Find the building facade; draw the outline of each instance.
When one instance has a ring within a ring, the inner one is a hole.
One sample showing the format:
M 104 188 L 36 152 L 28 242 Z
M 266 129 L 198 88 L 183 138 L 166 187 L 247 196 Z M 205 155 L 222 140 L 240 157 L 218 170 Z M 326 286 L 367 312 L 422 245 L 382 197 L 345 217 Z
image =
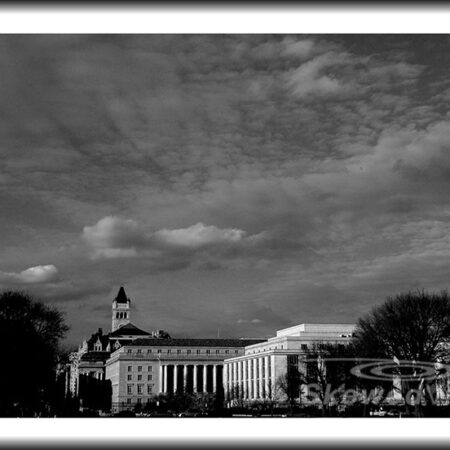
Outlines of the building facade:
M 101 328 L 81 344 L 77 352 L 71 353 L 65 383 L 68 391 L 80 400 L 81 404 L 92 404 L 94 409 L 100 404 L 107 404 L 103 400 L 106 394 L 112 412 L 135 409 L 137 405 L 143 405 L 156 401 L 160 395 L 190 394 L 199 398 L 224 400 L 226 406 L 247 405 L 266 402 L 282 403 L 286 401 L 288 394 L 280 391 L 280 380 L 289 378 L 289 374 L 302 372 L 307 375 L 304 379 L 314 379 L 318 364 L 322 364 L 320 353 L 321 346 L 330 344 L 337 348 L 348 345 L 354 336 L 355 324 L 321 324 L 305 323 L 277 331 L 275 336 L 268 339 L 206 339 L 172 338 L 168 333 L 161 330 L 148 332 L 139 328 L 131 322 L 131 302 L 122 286 L 112 303 L 111 332 L 104 334 Z M 436 394 L 440 403 L 448 402 L 448 381 L 445 377 L 436 387 Z M 392 399 L 401 399 L 398 380 L 394 380 Z M 304 384 L 297 400 L 308 399 L 308 392 Z M 101 402 L 90 399 L 101 391 Z M 312 368 L 312 377 L 306 373 Z M 84 387 L 85 392 L 80 392 L 80 387 Z
M 106 363 L 106 378 L 111 380 L 112 390 L 112 403 L 113 411 L 133 408 L 137 404 L 145 404 L 151 401 L 160 394 L 168 394 L 185 393 L 195 395 L 223 395 L 223 368 L 225 357 L 244 355 L 246 346 L 255 344 L 261 340 L 237 339 L 177 339 L 152 338 L 148 339 L 138 339 L 114 352 Z
M 172 339 L 168 333 L 162 330 L 148 332 L 137 327 L 131 321 L 131 302 L 122 286 L 112 302 L 112 313 L 111 332 L 104 334 L 101 328 L 81 344 L 77 352 L 71 353 L 67 383 L 71 394 L 82 399 L 84 394 L 79 389 L 82 381 L 86 384 L 86 377 L 111 384 L 111 402 L 113 411 L 132 409 L 138 404 L 145 404 L 161 394 L 187 393 L 208 396 L 223 395 L 223 362 L 227 357 L 244 355 L 245 347 L 263 341 L 257 339 Z
M 321 344 L 345 345 L 349 343 L 353 334 L 355 325 L 351 324 L 316 324 L 306 323 L 277 331 L 276 336 L 264 341 L 246 347 L 243 354 L 225 360 L 223 374 L 225 399 L 231 406 L 239 400 L 248 403 L 274 400 L 276 396 L 277 382 L 281 377 L 287 374 L 290 366 L 299 367 L 302 355 L 307 355 L 308 351 Z
M 79 391 L 80 377 L 91 377 L 110 384 L 112 412 L 130 409 L 155 401 L 159 395 L 171 395 L 183 393 L 197 396 L 223 398 L 230 407 L 237 398 L 249 403 L 273 399 L 278 378 L 287 373 L 290 367 L 299 365 L 299 361 L 315 344 L 322 343 L 344 345 L 350 342 L 355 326 L 351 324 L 315 324 L 307 323 L 277 331 L 276 336 L 268 339 L 207 339 L 171 338 L 169 334 L 161 330 L 148 332 L 137 327 L 131 321 L 131 302 L 122 286 L 112 303 L 111 332 L 104 334 L 100 329 L 80 345 L 79 349 L 71 355 L 69 386 L 71 394 L 83 398 Z

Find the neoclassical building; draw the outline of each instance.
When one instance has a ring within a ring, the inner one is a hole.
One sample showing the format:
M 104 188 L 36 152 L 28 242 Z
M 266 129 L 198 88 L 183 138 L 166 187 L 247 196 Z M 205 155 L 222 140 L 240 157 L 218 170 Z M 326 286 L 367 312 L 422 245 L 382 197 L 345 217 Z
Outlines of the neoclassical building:
M 224 382 L 225 399 L 231 404 L 237 399 L 250 403 L 256 401 L 273 400 L 277 381 L 282 376 L 287 374 L 290 366 L 298 368 L 301 361 L 301 357 L 318 344 L 326 344 L 345 345 L 349 343 L 353 334 L 355 326 L 354 324 L 316 324 L 306 323 L 277 331 L 276 336 L 264 341 L 245 347 L 243 354 L 225 359 L 223 376 Z
M 223 368 L 224 360 L 229 357 L 243 355 L 245 347 L 263 341 L 259 339 L 201 339 L 171 338 L 167 332 L 160 330 L 148 332 L 131 323 L 131 302 L 122 286 L 112 302 L 112 313 L 111 332 L 104 334 L 101 328 L 81 344 L 77 352 L 71 354 L 71 358 L 68 383 L 70 392 L 75 396 L 83 396 L 79 391 L 80 377 L 86 376 L 111 383 L 112 395 L 111 400 L 113 411 L 132 408 L 137 404 L 144 404 L 158 395 L 179 392 L 195 393 L 205 395 L 223 393 Z
M 137 404 L 145 404 L 158 394 L 171 394 L 182 392 L 201 395 L 223 394 L 223 372 L 224 360 L 231 356 L 239 356 L 244 354 L 246 346 L 254 344 L 262 340 L 240 339 L 193 339 L 183 338 L 175 339 L 145 338 L 135 340 L 112 353 L 110 357 L 106 362 L 106 379 L 111 380 L 112 388 L 112 403 L 113 411 L 127 409 Z
M 277 331 L 276 336 L 268 339 L 172 338 L 167 332 L 160 330 L 148 332 L 131 323 L 131 302 L 122 286 L 112 302 L 112 313 L 111 332 L 104 334 L 101 328 L 82 344 L 71 356 L 68 386 L 71 393 L 82 398 L 79 391 L 80 377 L 94 378 L 100 382 L 110 383 L 112 412 L 133 408 L 139 404 L 146 404 L 160 394 L 173 394 L 182 392 L 202 396 L 221 395 L 232 405 L 235 396 L 250 402 L 271 398 L 277 378 L 286 373 L 291 365 L 298 365 L 299 357 L 313 345 L 320 343 L 346 344 L 350 341 L 354 328 L 353 324 L 303 324 Z

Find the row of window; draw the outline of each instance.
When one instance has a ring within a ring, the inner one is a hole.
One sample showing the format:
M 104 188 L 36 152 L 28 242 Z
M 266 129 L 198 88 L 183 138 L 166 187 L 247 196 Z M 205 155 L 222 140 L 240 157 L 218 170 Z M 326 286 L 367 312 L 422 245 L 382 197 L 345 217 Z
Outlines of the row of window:
M 267 348 L 269 349 L 264 348 L 262 349 L 253 349 L 255 350 L 248 352 L 253 354 L 263 352 L 267 350 L 272 350 L 272 347 Z M 278 349 L 278 346 L 274 346 L 273 349 L 276 350 Z M 307 348 L 306 344 L 302 344 L 302 350 L 304 345 L 306 346 L 305 350 Z M 281 344 L 280 349 L 282 349 L 285 347 L 282 345 Z
M 137 374 L 137 381 L 143 381 L 143 375 L 139 374 L 138 376 Z M 153 380 L 153 376 L 154 375 L 150 374 L 148 375 L 147 376 L 147 381 L 151 381 Z M 133 375 L 129 374 L 128 373 L 127 380 L 128 381 L 133 381 Z
M 137 389 L 137 395 L 143 395 L 144 393 L 144 384 L 138 384 L 136 385 Z M 127 394 L 130 395 L 134 393 L 134 385 L 132 384 L 128 384 L 127 387 Z M 146 393 L 148 394 L 152 394 L 154 385 L 152 384 L 147 384 Z
M 116 312 L 116 319 L 124 319 L 128 318 L 128 313 L 126 312 Z
M 133 403 L 133 399 L 131 398 L 127 398 L 126 403 L 129 405 Z M 136 403 L 141 404 L 142 402 L 142 398 L 137 398 L 136 401 Z M 147 401 L 148 403 L 148 400 Z
M 267 378 L 263 377 L 252 378 L 254 377 L 240 380 L 228 380 L 227 383 L 228 386 L 232 386 L 234 385 L 239 386 L 239 382 L 242 385 L 246 383 L 251 382 L 250 385 L 253 386 L 253 385 L 256 380 L 257 384 L 261 381 L 264 383 L 269 383 L 270 385 L 272 378 L 270 377 Z
M 155 353 L 159 354 L 163 353 L 163 349 L 156 349 L 156 353 L 154 350 L 150 348 L 146 350 L 146 353 Z M 225 351 L 219 350 L 221 349 L 216 349 L 214 354 L 226 353 L 224 354 L 229 354 L 230 350 L 226 349 Z M 184 352 L 185 351 L 181 349 L 177 349 L 175 354 L 180 354 Z M 170 354 L 175 352 L 176 351 L 172 352 L 172 349 L 167 349 L 164 353 Z M 143 353 L 142 349 L 137 349 L 135 353 L 137 354 L 141 354 Z M 129 354 L 133 353 L 133 349 L 129 348 L 128 347 L 127 352 Z M 193 350 L 189 349 L 186 349 L 186 354 L 191 354 Z M 210 349 L 206 349 L 205 353 L 207 354 L 211 354 L 211 350 Z M 202 350 L 197 348 L 196 353 L 197 354 L 201 354 Z M 236 354 L 240 351 L 236 349 L 234 352 Z
M 252 353 L 253 354 L 263 352 L 267 350 L 272 350 L 272 348 L 275 350 L 279 349 L 278 348 L 278 346 L 273 346 L 275 347 L 270 347 L 267 349 L 265 348 L 256 350 L 256 349 L 248 353 Z M 301 350 L 303 351 L 307 351 L 308 349 L 308 344 L 301 344 Z M 325 344 L 318 344 L 318 349 L 324 348 Z M 345 348 L 345 345 L 343 344 L 338 344 L 339 348 Z M 282 345 L 281 344 L 280 349 L 284 349 L 284 346 Z M 341 337 L 346 337 L 346 335 L 341 335 Z M 347 335 L 347 337 L 350 337 L 352 335 Z
M 140 365 L 136 367 L 138 372 L 142 372 L 144 368 L 144 366 Z M 133 366 L 132 365 L 128 365 L 127 367 L 127 371 L 130 372 L 134 371 L 133 370 Z M 153 370 L 153 366 L 149 365 L 150 366 L 146 366 L 148 372 L 152 372 Z

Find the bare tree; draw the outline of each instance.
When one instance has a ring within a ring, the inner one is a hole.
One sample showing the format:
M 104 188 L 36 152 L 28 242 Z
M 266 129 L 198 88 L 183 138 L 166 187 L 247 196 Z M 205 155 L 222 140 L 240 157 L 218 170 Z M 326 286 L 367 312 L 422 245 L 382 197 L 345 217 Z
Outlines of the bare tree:
M 297 402 L 300 395 L 302 381 L 303 383 L 302 375 L 298 369 L 298 364 L 288 364 L 286 373 L 280 375 L 276 381 L 275 390 L 280 391 L 286 397 L 290 407 L 291 411 L 292 411 Z
M 269 379 L 266 385 L 266 394 L 262 400 L 262 406 L 265 410 L 269 409 L 272 415 L 273 415 L 274 408 L 280 400 L 280 389 L 278 383 L 273 383 L 272 379 Z
M 436 293 L 419 290 L 419 291 L 403 293 L 390 297 L 381 305 L 376 307 L 368 314 L 358 321 L 354 343 L 360 355 L 368 357 L 389 359 L 395 361 L 402 361 L 434 363 L 446 354 L 441 343 L 447 342 L 450 336 L 450 299 L 447 291 Z M 426 385 L 430 384 L 417 376 L 417 380 L 411 380 L 416 373 L 413 366 L 402 368 L 400 363 L 397 375 L 404 380 L 406 374 L 410 380 L 401 382 L 401 389 L 404 399 L 408 392 L 414 391 L 419 393 L 419 400 L 415 402 L 415 415 L 422 415 L 422 410 L 420 402 L 422 392 L 429 392 Z M 412 406 L 407 403 L 408 410 Z
M 328 343 L 314 343 L 308 350 L 305 356 L 302 378 L 313 390 L 313 394 L 319 397 L 322 407 L 323 414 L 330 411 L 331 405 L 339 406 L 343 400 L 345 390 L 351 388 L 356 388 L 355 380 L 350 371 L 354 364 L 354 349 L 352 345 Z
M 242 408 L 245 406 L 245 402 L 243 398 L 243 393 L 238 383 L 233 383 L 231 386 L 229 393 L 229 400 L 234 407 Z

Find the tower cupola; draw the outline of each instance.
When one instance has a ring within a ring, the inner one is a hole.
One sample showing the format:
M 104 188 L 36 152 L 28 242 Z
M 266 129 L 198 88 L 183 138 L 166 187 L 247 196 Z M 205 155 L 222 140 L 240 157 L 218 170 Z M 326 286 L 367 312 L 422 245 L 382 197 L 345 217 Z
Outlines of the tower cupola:
M 112 331 L 114 331 L 126 324 L 130 323 L 130 314 L 131 300 L 127 296 L 125 292 L 123 285 L 119 290 L 117 295 L 114 299 L 112 303 Z

